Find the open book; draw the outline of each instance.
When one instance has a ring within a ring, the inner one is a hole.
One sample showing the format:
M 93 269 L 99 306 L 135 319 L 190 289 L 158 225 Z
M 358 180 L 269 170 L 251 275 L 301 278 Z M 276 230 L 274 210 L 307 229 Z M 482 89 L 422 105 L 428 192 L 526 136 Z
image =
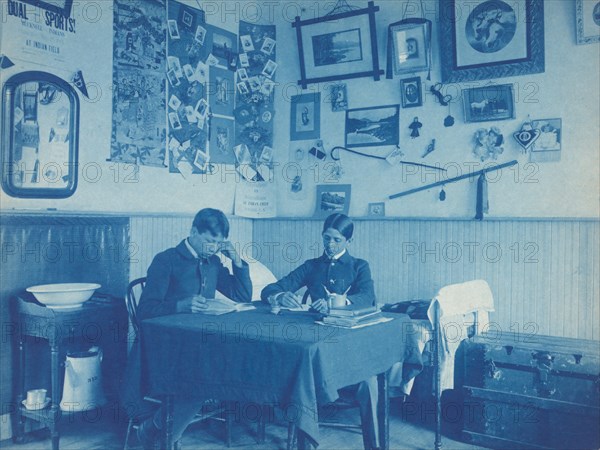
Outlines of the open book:
M 222 298 L 218 298 L 214 299 L 207 299 L 208 308 L 201 313 L 208 315 L 219 315 L 239 311 L 244 311 L 251 310 L 255 309 L 255 306 L 249 303 L 239 303 L 228 299 Z

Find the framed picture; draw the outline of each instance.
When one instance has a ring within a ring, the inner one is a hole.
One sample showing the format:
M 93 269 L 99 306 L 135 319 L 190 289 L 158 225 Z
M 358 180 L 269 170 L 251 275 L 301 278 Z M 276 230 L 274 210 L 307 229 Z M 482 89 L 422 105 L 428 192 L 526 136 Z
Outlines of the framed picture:
M 350 202 L 351 188 L 351 184 L 335 185 L 317 185 L 317 194 L 315 212 L 314 217 L 324 218 L 334 213 L 348 214 Z
M 577 40 L 577 44 L 587 44 L 600 42 L 600 1 L 576 0 L 576 18 Z
M 409 78 L 400 80 L 401 102 L 403 108 L 406 108 L 422 106 L 422 88 L 421 81 L 420 77 Z
M 209 154 L 211 163 L 228 164 L 235 164 L 235 155 L 233 151 L 234 143 L 234 121 L 229 119 L 218 117 L 212 117 L 210 120 L 209 147 Z
M 369 203 L 368 206 L 368 216 L 385 216 L 385 203 L 383 202 L 378 202 L 376 203 Z
M 236 87 L 234 83 L 234 72 L 217 67 L 212 67 L 209 71 L 209 82 L 207 90 L 209 101 L 209 105 L 212 113 L 224 116 L 232 117 L 234 108 L 234 94 Z
M 57 13 L 66 17 L 70 17 L 72 6 L 73 0 L 52 0 L 48 1 L 40 0 L 21 0 L 24 2 L 37 7 L 43 8 L 43 9 Z
M 424 71 L 428 69 L 430 61 L 429 57 L 430 51 L 429 47 L 431 32 L 431 22 L 420 19 L 405 19 L 402 24 L 390 25 L 392 57 L 393 61 L 393 70 L 396 75 L 409 72 L 413 72 Z
M 465 118 L 465 122 L 478 122 L 502 120 L 511 119 L 515 117 L 514 97 L 512 84 L 506 84 L 504 85 L 493 85 L 476 88 L 462 89 L 462 95 Z
M 540 119 L 532 121 L 532 128 L 540 131 L 539 137 L 532 143 L 530 154 L 530 162 L 545 162 L 560 161 L 561 157 L 562 127 L 562 123 L 561 119 Z
M 330 87 L 330 99 L 332 107 L 332 112 L 344 111 L 348 109 L 347 90 L 346 84 L 337 84 Z
M 291 114 L 290 137 L 292 141 L 318 138 L 320 135 L 320 93 L 308 94 L 293 96 L 291 100 Z
M 514 76 L 545 72 L 544 37 L 544 15 L 543 0 L 440 0 L 440 47 L 442 82 L 457 82 Z
M 375 19 L 375 12 L 379 11 L 379 7 L 374 6 L 374 2 L 369 0 L 367 8 L 358 9 L 339 13 L 329 14 L 320 18 L 301 20 L 298 15 L 292 25 L 296 31 L 301 79 L 297 82 L 306 90 L 307 84 L 362 77 L 372 77 L 377 81 L 383 73 L 379 68 L 379 63 Z
M 399 105 L 390 105 L 388 106 L 352 109 L 346 111 L 345 132 L 345 146 L 349 148 L 355 147 L 374 146 L 395 145 L 399 145 Z

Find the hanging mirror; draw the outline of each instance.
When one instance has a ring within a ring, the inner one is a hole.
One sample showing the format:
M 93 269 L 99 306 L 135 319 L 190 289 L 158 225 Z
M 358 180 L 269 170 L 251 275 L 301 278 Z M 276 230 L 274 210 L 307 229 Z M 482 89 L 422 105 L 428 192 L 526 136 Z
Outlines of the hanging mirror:
M 2 187 L 7 194 L 15 197 L 38 198 L 66 198 L 73 194 L 77 186 L 77 170 L 79 111 L 79 102 L 77 94 L 70 84 L 54 75 L 43 72 L 31 71 L 17 74 L 6 81 L 2 91 L 3 98 L 2 113 Z

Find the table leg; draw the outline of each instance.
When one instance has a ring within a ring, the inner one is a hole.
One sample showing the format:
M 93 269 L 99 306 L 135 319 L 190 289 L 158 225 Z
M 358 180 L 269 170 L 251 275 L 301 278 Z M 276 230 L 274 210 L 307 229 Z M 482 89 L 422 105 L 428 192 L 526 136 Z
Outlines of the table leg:
M 440 450 L 442 446 L 441 433 L 441 362 L 441 346 L 442 338 L 440 324 L 440 310 L 439 303 L 435 300 L 434 307 L 434 362 L 435 366 L 434 385 L 435 394 L 436 412 L 435 418 L 436 422 L 435 441 L 434 446 L 435 450 Z
M 57 337 L 51 337 L 49 341 L 51 357 L 51 374 L 52 396 L 52 404 L 50 410 L 51 419 L 50 424 L 50 428 L 52 443 L 52 450 L 58 450 L 60 437 L 58 425 L 61 414 L 60 406 L 61 394 L 59 384 L 60 375 L 59 372 L 60 368 L 59 355 L 59 343 Z
M 163 415 L 164 445 L 165 450 L 173 450 L 173 395 L 165 395 L 164 399 L 163 410 Z
M 22 415 L 20 410 L 22 401 L 24 397 L 23 393 L 24 389 L 25 365 L 24 348 L 24 338 L 23 334 L 19 333 L 18 353 L 18 361 L 17 392 L 15 410 L 15 421 L 16 425 L 14 441 L 19 444 L 24 443 L 24 431 L 25 423 L 24 416 Z
M 386 371 L 382 373 L 378 374 L 379 402 L 378 400 L 379 434 L 379 444 L 381 450 L 389 450 L 389 404 L 388 381 L 388 375 Z

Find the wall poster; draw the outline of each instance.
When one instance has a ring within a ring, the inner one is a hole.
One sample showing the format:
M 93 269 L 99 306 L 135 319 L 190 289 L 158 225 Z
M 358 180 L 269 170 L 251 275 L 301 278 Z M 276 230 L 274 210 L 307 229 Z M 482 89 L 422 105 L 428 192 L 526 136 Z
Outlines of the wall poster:
M 113 108 L 110 161 L 154 166 L 165 167 L 166 130 L 165 125 L 165 97 L 166 23 L 165 0 L 150 0 L 143 2 L 131 2 L 123 0 L 114 0 L 113 78 Z

